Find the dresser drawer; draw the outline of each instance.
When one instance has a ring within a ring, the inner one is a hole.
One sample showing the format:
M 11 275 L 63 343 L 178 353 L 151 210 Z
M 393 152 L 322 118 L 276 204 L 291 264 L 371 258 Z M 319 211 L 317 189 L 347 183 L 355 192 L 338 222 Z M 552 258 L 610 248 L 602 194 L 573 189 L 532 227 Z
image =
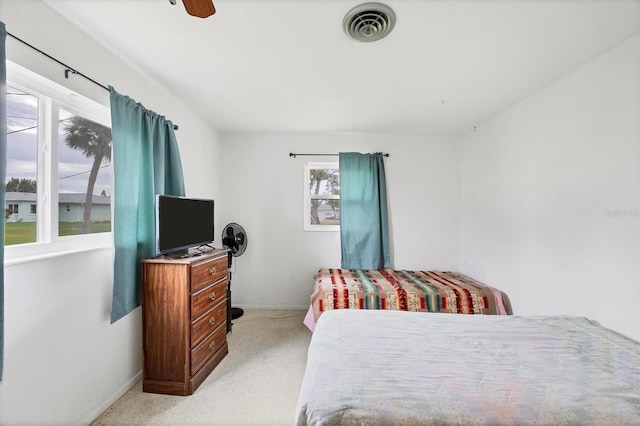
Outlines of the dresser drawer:
M 210 358 L 221 348 L 222 348 L 226 340 L 226 327 L 222 326 L 206 338 L 197 346 L 191 350 L 191 375 L 194 375 L 206 362 Z
M 228 260 L 226 256 L 225 256 L 193 266 L 191 273 L 191 291 L 195 292 L 205 287 L 209 284 L 217 281 L 225 277 L 227 273 L 227 264 Z
M 203 338 L 215 330 L 217 327 L 226 323 L 226 303 L 221 303 L 192 322 L 191 333 L 191 347 L 193 347 L 199 343 Z
M 201 290 L 191 296 L 191 320 L 197 319 L 203 314 L 226 299 L 227 293 L 227 281 L 225 279 Z

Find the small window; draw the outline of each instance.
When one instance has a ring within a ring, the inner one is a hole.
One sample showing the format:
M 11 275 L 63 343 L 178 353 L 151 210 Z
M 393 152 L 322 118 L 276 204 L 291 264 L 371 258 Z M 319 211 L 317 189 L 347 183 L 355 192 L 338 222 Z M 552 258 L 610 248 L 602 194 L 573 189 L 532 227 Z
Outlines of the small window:
M 30 214 L 35 215 L 37 212 L 36 208 L 36 204 L 30 204 Z
M 305 174 L 304 221 L 304 229 L 307 231 L 339 231 L 340 219 L 340 185 L 339 166 L 337 162 L 331 163 L 308 162 L 305 166 Z

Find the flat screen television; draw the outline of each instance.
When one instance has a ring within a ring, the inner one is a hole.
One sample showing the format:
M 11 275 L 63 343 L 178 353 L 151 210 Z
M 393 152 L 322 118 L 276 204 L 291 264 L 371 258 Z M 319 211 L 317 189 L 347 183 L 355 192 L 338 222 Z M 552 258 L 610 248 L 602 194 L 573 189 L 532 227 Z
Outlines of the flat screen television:
M 158 255 L 169 254 L 188 253 L 188 249 L 209 244 L 214 241 L 214 200 L 164 195 L 158 195 L 156 199 L 156 250 Z

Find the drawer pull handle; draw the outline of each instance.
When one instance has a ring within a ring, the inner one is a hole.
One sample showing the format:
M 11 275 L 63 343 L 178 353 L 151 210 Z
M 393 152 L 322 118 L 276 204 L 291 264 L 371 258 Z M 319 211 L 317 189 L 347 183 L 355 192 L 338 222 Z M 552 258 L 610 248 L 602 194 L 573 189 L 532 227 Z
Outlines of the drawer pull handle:
M 214 300 L 216 297 L 215 292 L 212 292 L 209 294 L 209 298 L 210 300 Z
M 208 346 L 210 350 L 214 350 L 215 348 L 215 341 L 211 341 L 213 342 L 210 342 Z
M 217 271 L 215 267 L 213 267 L 209 269 L 210 276 L 211 275 L 215 275 Z
M 216 317 L 211 317 L 208 322 L 211 324 L 209 325 L 214 325 L 216 321 L 215 318 Z

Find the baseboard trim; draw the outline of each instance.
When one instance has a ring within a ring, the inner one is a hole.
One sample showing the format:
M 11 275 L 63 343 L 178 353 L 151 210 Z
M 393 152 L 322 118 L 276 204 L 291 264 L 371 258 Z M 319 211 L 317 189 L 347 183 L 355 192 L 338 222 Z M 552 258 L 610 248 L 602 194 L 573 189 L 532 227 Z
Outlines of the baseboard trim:
M 120 398 L 137 383 L 142 380 L 143 374 L 142 370 L 141 370 L 122 386 L 100 405 L 90 412 L 85 414 L 81 420 L 80 424 L 89 425 Z
M 236 305 L 234 302 L 233 307 L 239 307 L 243 309 L 269 310 L 295 310 L 304 311 L 308 310 L 310 305 L 268 305 L 246 304 L 240 304 Z

